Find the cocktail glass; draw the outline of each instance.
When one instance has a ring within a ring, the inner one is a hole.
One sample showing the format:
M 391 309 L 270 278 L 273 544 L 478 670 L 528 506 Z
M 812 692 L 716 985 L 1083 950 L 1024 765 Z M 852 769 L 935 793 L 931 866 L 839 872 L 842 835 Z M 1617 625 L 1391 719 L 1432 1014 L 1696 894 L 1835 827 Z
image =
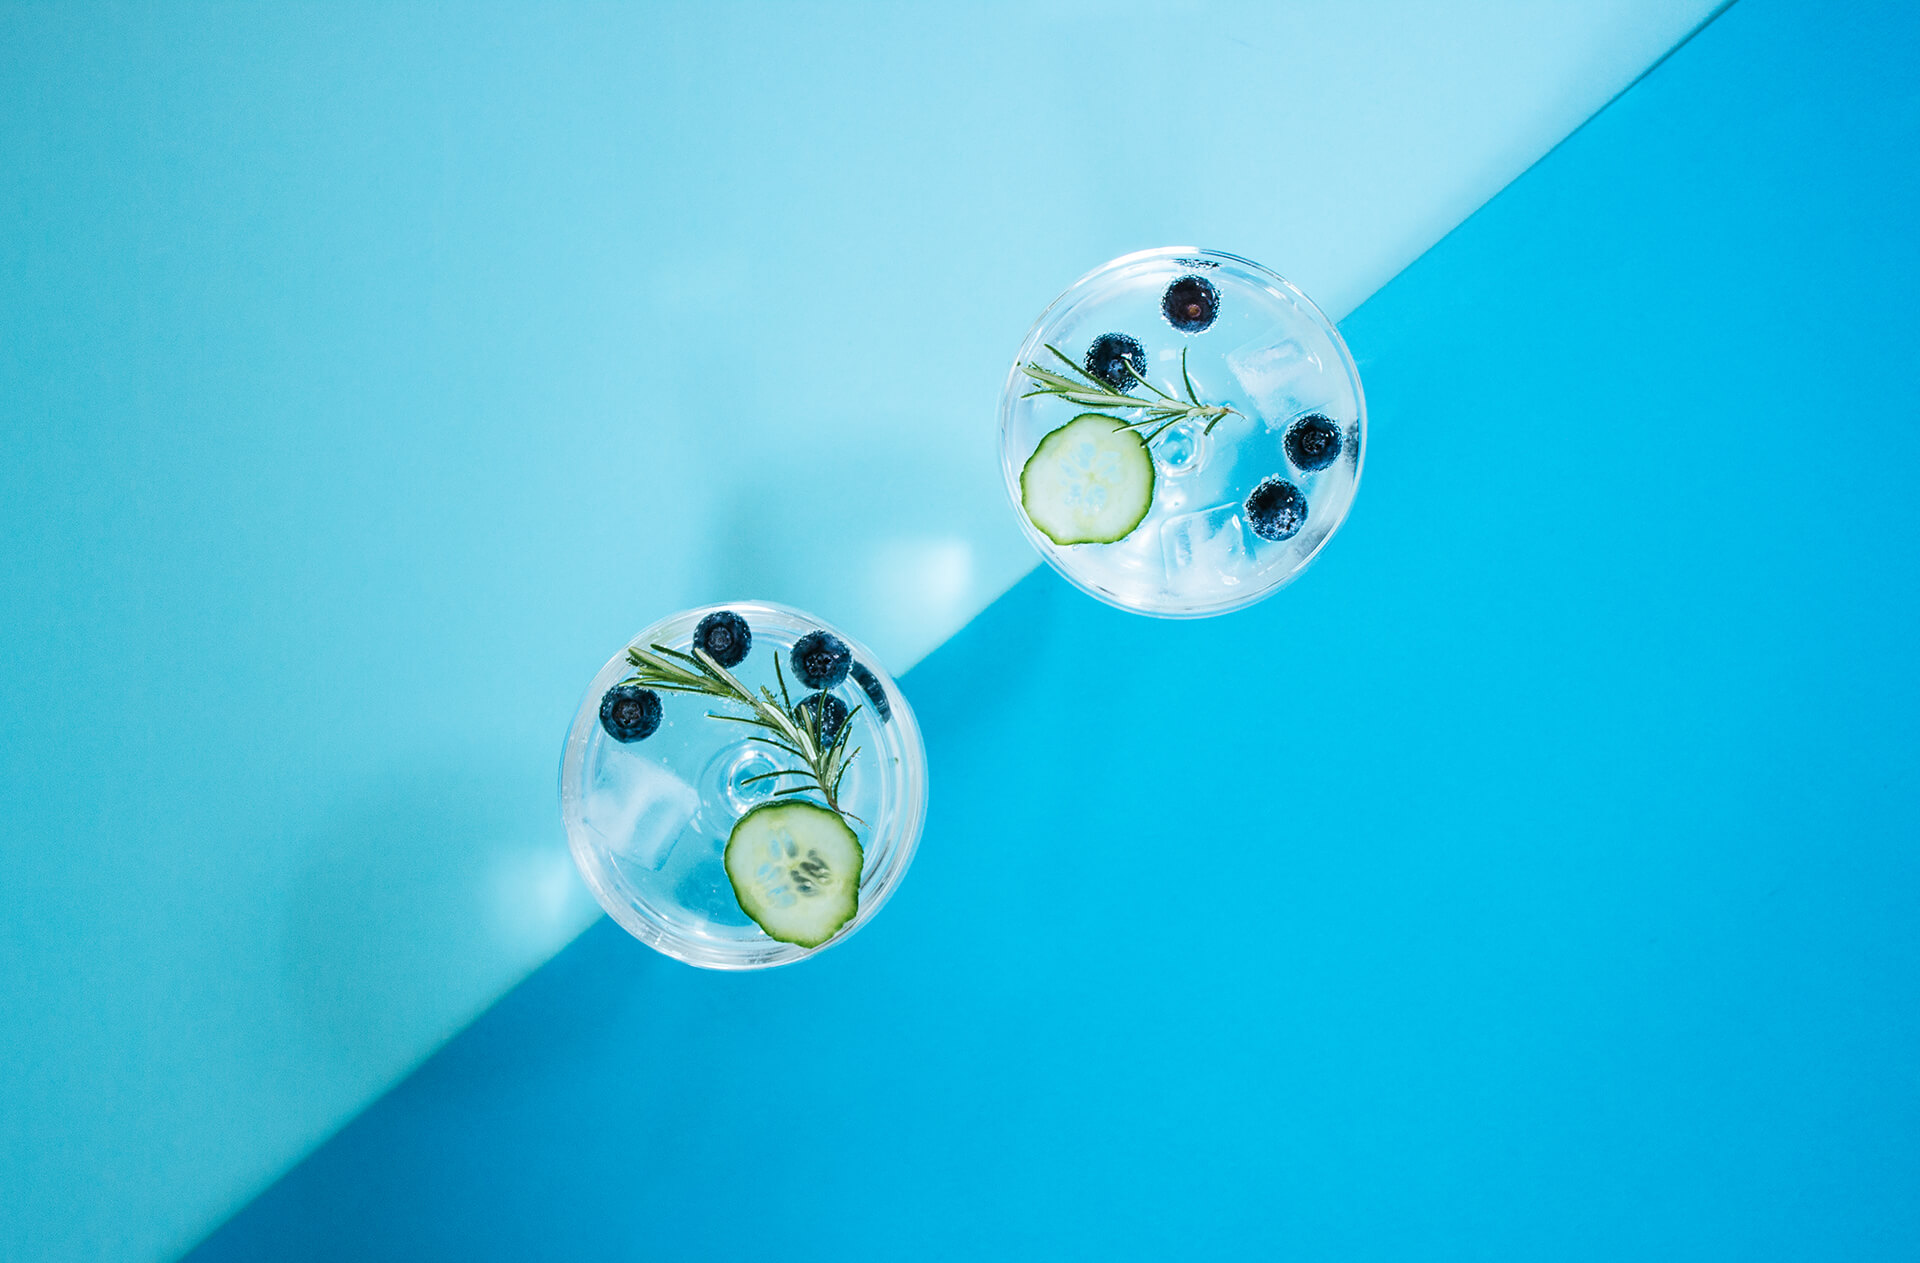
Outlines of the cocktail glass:
M 925 751 L 911 707 L 868 649 L 821 620 L 782 605 L 744 601 L 682 612 L 651 625 L 604 664 L 588 688 L 566 739 L 561 768 L 561 805 L 573 857 L 602 908 L 631 934 L 666 954 L 703 968 L 750 969 L 790 963 L 849 937 L 875 915 L 902 879 L 917 846 L 927 803 Z
M 1049 563 L 1081 589 L 1118 607 L 1169 618 L 1214 615 L 1250 605 L 1291 581 L 1321 552 L 1348 514 L 1365 461 L 1366 407 L 1358 372 L 1335 325 L 1299 289 L 1261 265 L 1218 251 L 1173 246 L 1123 256 L 1082 277 L 1046 309 L 1021 345 L 999 407 L 1005 481 L 1025 532 Z

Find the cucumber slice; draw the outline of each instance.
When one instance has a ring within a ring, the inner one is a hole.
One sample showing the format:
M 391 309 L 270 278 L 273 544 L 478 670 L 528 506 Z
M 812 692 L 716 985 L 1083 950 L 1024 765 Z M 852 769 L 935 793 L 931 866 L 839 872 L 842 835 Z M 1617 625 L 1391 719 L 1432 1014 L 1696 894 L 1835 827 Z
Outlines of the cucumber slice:
M 838 813 L 810 802 L 790 801 L 763 804 L 750 810 L 733 827 L 722 859 L 740 906 L 770 938 L 811 948 L 825 943 L 855 916 L 864 855 L 857 837 Z
M 1155 482 L 1154 466 L 1147 447 L 1136 431 L 1122 428 L 1118 420 L 1099 413 L 1084 413 L 1044 437 L 1023 469 L 1021 477 L 1022 507 L 1031 523 L 1057 545 L 1116 542 L 1130 534 L 1145 518 L 1151 506 Z

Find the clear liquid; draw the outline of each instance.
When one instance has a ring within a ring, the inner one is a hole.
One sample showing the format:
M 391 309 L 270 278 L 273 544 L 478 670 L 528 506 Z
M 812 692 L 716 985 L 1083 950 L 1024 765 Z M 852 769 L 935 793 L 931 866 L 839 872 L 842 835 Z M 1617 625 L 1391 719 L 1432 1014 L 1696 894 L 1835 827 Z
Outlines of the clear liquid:
M 1030 335 L 1018 361 L 1051 362 L 1050 343 L 1078 363 L 1096 337 L 1124 332 L 1146 347 L 1149 379 L 1168 393 L 1182 397 L 1181 355 L 1202 403 L 1230 405 L 1242 415 L 1225 417 L 1206 435 L 1195 422 L 1182 422 L 1152 442 L 1156 489 L 1148 516 L 1126 538 L 1111 544 L 1054 545 L 1021 518 L 1036 546 L 1072 581 L 1118 606 L 1174 616 L 1215 613 L 1249 603 L 1287 583 L 1303 569 L 1345 518 L 1356 490 L 1364 453 L 1366 411 L 1357 374 L 1332 324 L 1301 293 L 1258 266 L 1218 253 L 1177 249 L 1146 252 L 1116 261 L 1080 282 L 1051 307 Z M 1020 470 L 1046 435 L 1086 409 L 1051 397 L 1020 399 L 1029 386 L 1017 367 L 1002 404 L 1002 455 L 1010 489 L 1018 507 Z M 1276 474 L 1299 488 L 1308 503 L 1307 521 L 1291 539 L 1271 542 L 1256 535 L 1246 521 L 1245 499 L 1263 479 Z M 1160 302 L 1168 284 L 1186 274 L 1206 277 L 1221 299 L 1213 325 L 1198 333 L 1182 333 L 1164 320 Z M 1290 463 L 1283 440 L 1293 422 L 1315 413 L 1331 419 L 1341 431 L 1341 453 L 1327 469 L 1308 472 Z
M 747 782 L 756 775 L 799 765 L 792 757 L 749 739 L 760 729 L 709 717 L 709 713 L 745 715 L 744 705 L 702 696 L 663 692 L 661 726 L 644 740 L 621 744 L 597 722 L 600 695 L 627 674 L 624 651 L 604 667 L 581 704 L 563 761 L 562 806 L 576 859 L 603 906 L 631 932 L 664 951 L 699 964 L 733 968 L 778 963 L 806 952 L 770 939 L 741 910 L 722 862 L 728 836 L 741 815 L 800 778 Z M 863 647 L 849 641 L 857 660 L 875 670 L 892 706 L 885 722 L 854 677 L 831 690 L 852 712 L 848 749 L 855 749 L 838 796 L 864 851 L 858 926 L 876 910 L 910 859 L 924 809 L 924 756 L 910 707 Z M 796 686 L 788 655 L 797 638 L 826 624 L 780 606 L 734 603 L 754 631 L 751 652 L 732 672 L 750 689 L 765 685 L 781 695 L 773 664 L 778 656 L 792 701 L 811 690 Z M 636 637 L 634 643 L 687 650 L 702 609 L 668 619 Z

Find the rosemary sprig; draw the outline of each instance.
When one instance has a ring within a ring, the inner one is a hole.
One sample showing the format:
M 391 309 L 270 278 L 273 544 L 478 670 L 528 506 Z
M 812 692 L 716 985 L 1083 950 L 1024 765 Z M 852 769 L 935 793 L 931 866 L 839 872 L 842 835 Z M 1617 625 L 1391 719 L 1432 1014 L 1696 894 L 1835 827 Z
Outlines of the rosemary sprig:
M 777 655 L 774 662 L 781 695 L 762 685 L 756 694 L 701 648 L 687 654 L 656 643 L 648 651 L 630 647 L 627 654 L 634 671 L 622 682 L 664 691 L 705 695 L 748 707 L 748 716 L 708 712 L 708 717 L 762 728 L 763 734 L 747 738 L 782 751 L 805 765 L 745 778 L 741 784 L 783 777 L 802 777 L 803 783 L 776 789 L 776 797 L 818 792 L 828 808 L 849 819 L 861 819 L 838 805 L 838 797 L 845 774 L 861 747 L 846 748 L 859 707 L 852 709 L 831 739 L 823 742 L 820 727 L 825 707 L 809 707 L 804 720 L 794 718 L 793 705 Z
M 1158 388 L 1122 356 L 1120 362 L 1128 374 L 1152 393 L 1153 398 L 1137 398 L 1114 388 L 1084 370 L 1052 344 L 1044 345 L 1074 376 L 1070 377 L 1030 361 L 1020 370 L 1031 379 L 1035 387 L 1021 397 L 1052 396 L 1091 410 L 1114 412 L 1141 410 L 1140 419 L 1122 424 L 1121 429 L 1152 429 L 1143 438 L 1150 443 L 1173 424 L 1189 419 L 1205 422 L 1204 434 L 1230 415 L 1241 415 L 1232 406 L 1202 404 L 1187 368 L 1186 349 L 1182 349 L 1181 368 L 1185 400 Z

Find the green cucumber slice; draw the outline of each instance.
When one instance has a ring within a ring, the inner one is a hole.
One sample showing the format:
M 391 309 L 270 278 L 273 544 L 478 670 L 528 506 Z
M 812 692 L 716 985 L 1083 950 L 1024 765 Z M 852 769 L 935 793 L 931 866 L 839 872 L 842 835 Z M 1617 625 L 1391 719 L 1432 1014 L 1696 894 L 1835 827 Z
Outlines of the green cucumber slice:
M 1021 475 L 1022 507 L 1029 521 L 1055 544 L 1112 543 L 1126 537 L 1144 520 L 1151 506 L 1156 475 L 1147 445 L 1133 429 L 1123 429 L 1120 420 L 1098 413 L 1084 413 L 1044 437 L 1026 464 Z
M 813 948 L 828 941 L 856 915 L 864 854 L 857 837 L 838 813 L 810 802 L 790 801 L 764 804 L 749 810 L 733 827 L 722 858 L 740 907 L 774 940 Z

